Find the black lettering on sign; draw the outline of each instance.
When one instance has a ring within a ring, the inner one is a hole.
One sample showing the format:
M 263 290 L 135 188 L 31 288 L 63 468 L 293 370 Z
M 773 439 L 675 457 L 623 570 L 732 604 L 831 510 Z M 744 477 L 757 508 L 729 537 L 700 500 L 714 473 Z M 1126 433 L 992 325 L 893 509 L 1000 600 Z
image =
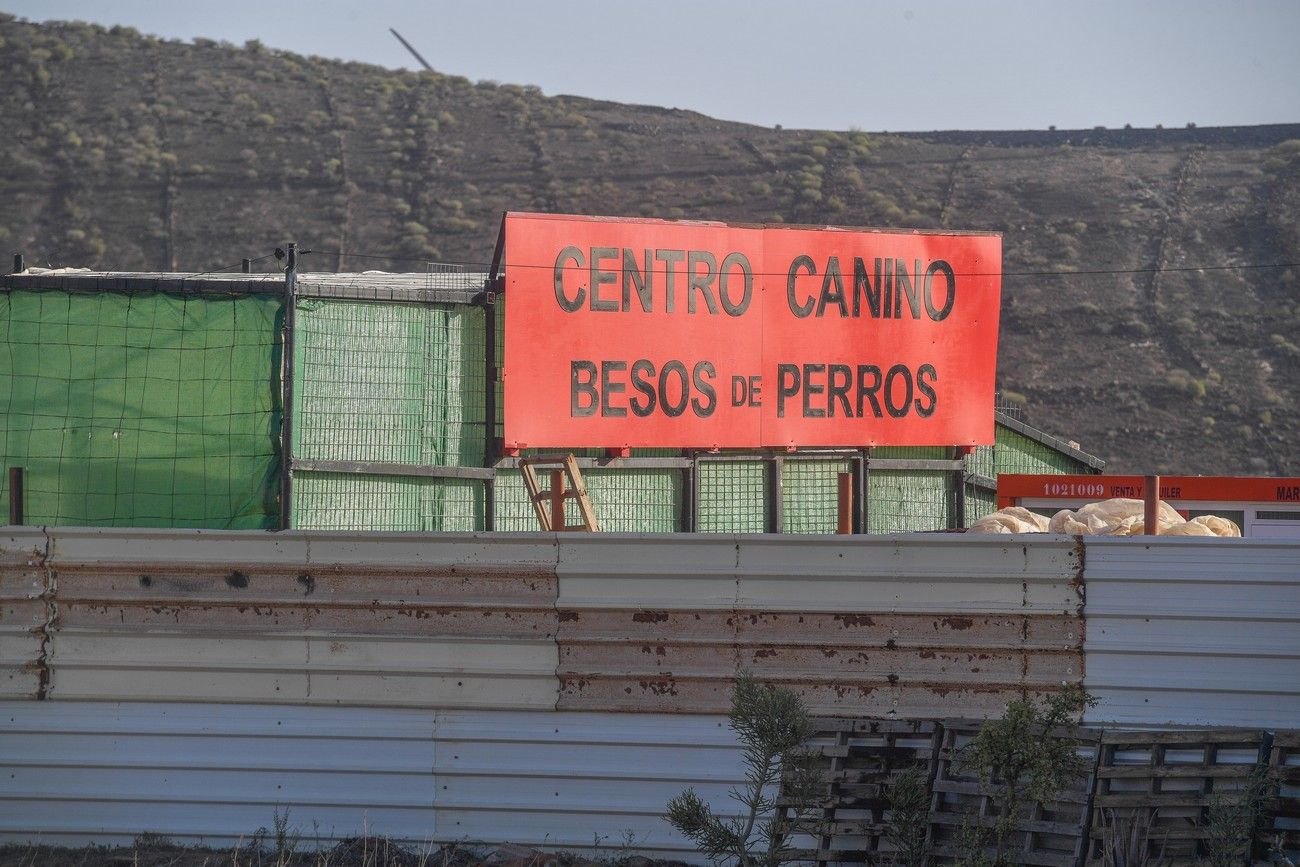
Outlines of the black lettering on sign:
M 595 415 L 599 401 L 595 386 L 597 371 L 596 366 L 593 362 L 585 360 L 572 360 L 571 365 L 571 417 L 587 417 Z M 584 397 L 588 399 L 585 404 L 581 401 Z
M 613 382 L 610 377 L 611 372 L 622 372 L 627 370 L 627 363 L 623 361 L 603 361 L 601 365 L 601 388 L 600 401 L 602 417 L 627 417 L 627 409 L 622 406 L 613 406 L 610 402 L 610 394 L 619 394 L 626 391 L 626 385 L 623 381 Z
M 640 269 L 633 249 L 623 248 L 622 307 L 624 311 L 631 309 L 631 293 L 635 291 L 643 312 L 651 312 L 653 308 L 653 270 L 651 262 L 651 254 L 648 249 L 644 250 L 644 269 Z
M 906 415 L 913 401 L 913 383 L 910 371 L 904 364 L 895 364 L 886 372 L 883 391 L 886 409 L 891 417 L 900 418 Z M 895 401 L 897 389 L 896 384 L 900 379 L 903 384 L 903 394 L 900 400 Z
M 902 318 L 901 307 L 903 298 L 907 297 L 908 307 L 914 320 L 920 318 L 920 306 L 917 293 L 917 287 L 909 277 L 905 260 L 895 259 L 895 293 L 894 318 Z M 920 260 L 915 260 L 913 273 L 917 275 L 917 281 L 919 285 Z
M 782 419 L 785 415 L 785 402 L 787 398 L 793 397 L 800 392 L 800 375 L 799 366 L 792 364 L 779 364 L 777 372 L 778 392 L 778 399 L 777 416 Z M 811 300 L 808 307 L 811 311 Z
M 656 249 L 655 254 L 656 262 L 663 263 L 665 280 L 664 284 L 665 298 L 665 312 L 672 313 L 675 309 L 675 265 L 685 259 L 685 251 L 670 249 Z
M 718 282 L 718 292 L 720 301 L 725 312 L 732 317 L 738 317 L 746 311 L 752 299 L 753 285 L 753 277 L 752 268 L 746 256 L 738 252 L 732 252 L 725 257 L 719 269 Z M 739 267 L 743 281 L 743 291 L 740 302 L 732 303 L 728 292 L 729 276 L 732 267 Z
M 787 299 L 790 310 L 797 318 L 806 318 L 812 313 L 814 306 L 814 301 L 810 295 L 804 304 L 798 304 L 795 297 L 797 276 L 800 269 L 806 269 L 810 276 L 817 276 L 816 265 L 808 255 L 800 255 L 793 260 L 788 271 L 787 282 Z
M 950 264 L 943 260 L 935 260 L 927 267 L 924 282 L 924 294 L 927 313 L 932 320 L 939 321 L 945 320 L 952 310 L 955 302 L 956 288 L 955 274 Z M 936 309 L 934 305 L 934 291 L 933 282 L 934 274 L 943 273 L 947 286 L 945 292 L 945 299 L 943 307 Z
M 825 392 L 825 385 L 819 383 L 814 385 L 814 378 L 825 374 L 827 366 L 823 364 L 804 364 L 803 371 L 805 384 L 802 399 L 802 414 L 804 418 L 820 418 L 825 417 L 826 413 L 825 409 L 811 406 L 811 397 Z
M 659 397 L 663 413 L 669 417 L 678 417 L 683 414 L 688 404 L 690 387 L 688 373 L 683 363 L 676 360 L 671 360 L 664 365 L 659 378 Z M 680 401 L 670 401 L 668 388 L 671 375 L 677 378 L 680 395 Z
M 597 247 L 591 249 L 590 272 L 590 310 L 600 312 L 616 312 L 619 308 L 618 300 L 612 299 L 601 299 L 600 294 L 600 287 L 604 284 L 611 284 L 617 281 L 617 274 L 613 271 L 601 269 L 600 265 L 603 260 L 614 259 L 620 254 L 617 248 Z
M 828 385 L 828 401 L 827 416 L 836 417 L 836 402 L 838 401 L 845 417 L 852 418 L 853 414 L 849 401 L 848 394 L 852 384 L 852 370 L 848 365 L 838 364 L 829 365 Z
M 856 405 L 858 417 L 864 417 L 864 398 L 870 402 L 873 416 L 877 418 L 883 417 L 882 409 L 877 395 L 883 382 L 881 369 L 875 365 L 858 365 L 857 372 Z
M 630 406 L 634 415 L 641 418 L 650 416 L 655 410 L 657 402 L 657 393 L 655 389 L 654 379 L 656 371 L 654 364 L 647 360 L 642 359 L 637 361 L 632 365 L 631 374 L 632 385 L 635 390 L 644 396 L 644 401 L 634 397 L 630 400 Z
M 918 369 L 916 380 L 916 387 L 922 396 L 915 401 L 915 408 L 918 415 L 924 418 L 932 416 L 936 408 L 937 398 L 931 383 L 937 380 L 937 372 L 934 366 L 928 363 L 921 365 Z
M 1300 486 L 1278 486 L 1276 490 L 1276 500 L 1283 501 L 1300 502 Z
M 717 259 L 708 251 L 693 251 L 688 252 L 688 286 L 687 305 L 688 313 L 692 314 L 696 313 L 696 293 L 701 294 L 710 313 L 715 315 L 719 312 L 711 288 L 717 277 Z M 706 268 L 702 274 L 698 269 L 699 264 Z
M 746 378 L 742 376 L 733 376 L 731 390 L 731 406 L 735 407 L 744 406 L 748 397 L 748 384 Z
M 702 403 L 698 397 L 692 397 L 691 406 L 693 412 L 697 417 L 704 418 L 711 416 L 717 404 L 716 393 L 711 383 L 716 374 L 716 370 L 713 364 L 707 361 L 701 361 L 695 365 L 692 378 L 696 390 L 707 398 L 707 403 Z
M 848 311 L 844 293 L 843 281 L 838 257 L 832 256 L 828 260 L 816 309 L 816 317 L 823 317 L 827 302 L 834 302 L 838 307 L 842 318 L 847 317 Z
M 585 263 L 582 253 L 577 247 L 567 246 L 561 250 L 557 257 L 554 269 L 554 289 L 556 300 L 563 311 L 571 313 L 581 309 L 586 298 L 586 291 L 584 287 L 579 287 L 576 295 L 571 299 L 566 295 L 564 288 L 564 275 L 566 268 L 566 263 L 571 262 L 578 268 L 584 267 Z
M 861 258 L 854 258 L 854 290 L 852 314 L 855 318 L 860 316 L 860 303 L 863 297 L 866 298 L 871 317 L 878 318 L 881 314 L 881 292 L 883 283 L 881 275 L 882 261 L 878 256 L 874 261 L 874 269 L 875 279 L 873 283 Z

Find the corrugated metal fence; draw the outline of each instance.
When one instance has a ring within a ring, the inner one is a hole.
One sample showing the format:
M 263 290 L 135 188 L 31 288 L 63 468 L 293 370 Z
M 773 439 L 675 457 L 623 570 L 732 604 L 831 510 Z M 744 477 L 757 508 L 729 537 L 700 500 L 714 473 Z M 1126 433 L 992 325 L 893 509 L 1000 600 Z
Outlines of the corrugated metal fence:
M 112 841 L 147 830 L 226 843 L 270 823 L 273 809 L 288 807 L 297 826 L 331 840 L 363 829 L 415 840 L 487 839 L 575 847 L 632 830 L 647 850 L 684 855 L 690 851 L 659 818 L 666 798 L 690 784 L 717 804 L 740 775 L 739 756 L 723 717 L 730 680 L 743 668 L 798 690 L 818 713 L 846 716 L 942 717 L 994 715 L 1009 698 L 1080 680 L 1103 700 L 1088 720 L 1141 726 L 1219 724 L 1294 727 L 1300 686 L 1300 544 L 1249 540 L 1121 539 L 939 535 L 824 539 L 768 536 L 417 535 L 8 529 L 0 545 L 0 837 Z
M 1300 543 L 1267 540 L 1201 539 L 1199 544 L 1178 544 L 1172 538 L 1130 539 L 1095 538 L 1086 540 L 1087 627 L 1085 687 L 1102 700 L 1092 716 L 1099 721 L 1139 724 L 1300 728 Z

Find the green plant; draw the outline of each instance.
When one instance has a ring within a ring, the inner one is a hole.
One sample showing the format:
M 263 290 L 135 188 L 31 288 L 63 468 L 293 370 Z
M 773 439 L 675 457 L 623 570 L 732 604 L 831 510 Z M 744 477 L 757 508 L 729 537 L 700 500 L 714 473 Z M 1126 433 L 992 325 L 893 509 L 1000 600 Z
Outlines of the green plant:
M 959 864 L 1003 867 L 1012 863 L 1008 844 L 1024 809 L 1032 803 L 1051 803 L 1073 782 L 1087 775 L 1087 766 L 1071 738 L 1061 736 L 1058 730 L 1076 723 L 1083 710 L 1097 702 L 1077 684 L 1066 684 L 1040 704 L 1023 698 L 1010 702 L 1002 718 L 985 722 L 973 739 L 957 753 L 958 768 L 977 777 L 982 793 L 990 797 L 990 823 L 980 824 L 969 821 L 963 826 L 963 854 Z
M 1103 867 L 1161 867 L 1166 863 L 1164 842 L 1161 840 L 1159 855 L 1151 855 L 1154 830 L 1152 824 L 1156 812 L 1140 809 L 1122 816 L 1111 810 L 1103 810 L 1104 823 L 1102 832 L 1101 853 Z
M 1275 793 L 1276 782 L 1266 765 L 1256 765 L 1240 788 L 1214 793 L 1207 808 L 1204 844 L 1209 864 L 1213 867 L 1231 867 L 1249 860 L 1253 839 L 1265 806 Z
M 776 790 L 779 784 L 797 823 L 807 821 L 820 785 L 812 754 L 802 746 L 812 733 L 812 724 L 801 699 L 791 690 L 760 684 L 750 673 L 742 673 L 734 686 L 729 724 L 742 744 L 746 783 L 730 791 L 731 797 L 741 805 L 741 815 L 722 818 L 690 787 L 667 803 L 667 818 L 674 828 L 694 843 L 706 857 L 716 862 L 733 858 L 740 867 L 773 867 L 792 859 L 787 844 L 789 827 L 776 813 Z
M 886 838 L 896 852 L 896 863 L 902 867 L 924 867 L 929 854 L 926 838 L 929 820 L 930 800 L 929 783 L 926 768 L 914 767 L 902 772 L 893 779 L 887 797 L 890 809 L 886 834 Z

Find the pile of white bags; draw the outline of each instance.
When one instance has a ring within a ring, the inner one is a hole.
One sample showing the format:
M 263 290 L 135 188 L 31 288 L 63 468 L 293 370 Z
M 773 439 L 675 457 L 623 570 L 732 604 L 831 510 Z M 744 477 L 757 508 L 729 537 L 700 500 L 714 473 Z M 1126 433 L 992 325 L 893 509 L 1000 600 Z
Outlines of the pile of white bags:
M 1117 498 L 1084 505 L 1077 510 L 1063 509 L 1049 519 L 1031 512 L 1023 507 L 1009 507 L 982 518 L 971 525 L 968 532 L 991 533 L 1022 533 L 1045 532 L 1085 535 L 1131 536 L 1144 534 L 1144 502 L 1139 499 Z M 1241 537 L 1240 529 L 1233 521 L 1217 516 L 1200 516 L 1187 521 L 1165 502 L 1160 501 L 1158 515 L 1159 535 Z

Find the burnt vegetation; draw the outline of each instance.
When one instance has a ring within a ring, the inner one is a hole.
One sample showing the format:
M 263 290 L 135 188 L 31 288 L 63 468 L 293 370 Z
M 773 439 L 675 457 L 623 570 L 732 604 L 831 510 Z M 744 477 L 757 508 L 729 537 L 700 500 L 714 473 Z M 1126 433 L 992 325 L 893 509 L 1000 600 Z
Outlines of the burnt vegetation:
M 417 269 L 424 258 L 479 263 L 489 258 L 503 209 L 730 220 L 999 231 L 1004 234 L 1003 328 L 999 351 L 1000 386 L 1027 404 L 1029 422 L 1078 441 L 1119 472 L 1300 473 L 1300 269 L 1224 267 L 1300 262 L 1300 126 L 917 134 L 778 130 L 714 120 L 696 113 L 543 94 L 538 88 L 382 68 L 205 40 L 166 42 L 127 28 L 68 23 L 34 24 L 0 13 L 0 111 L 8 121 L 0 145 L 0 248 L 26 252 L 29 264 L 126 270 L 213 269 L 265 254 L 287 239 L 299 242 L 307 270 Z

